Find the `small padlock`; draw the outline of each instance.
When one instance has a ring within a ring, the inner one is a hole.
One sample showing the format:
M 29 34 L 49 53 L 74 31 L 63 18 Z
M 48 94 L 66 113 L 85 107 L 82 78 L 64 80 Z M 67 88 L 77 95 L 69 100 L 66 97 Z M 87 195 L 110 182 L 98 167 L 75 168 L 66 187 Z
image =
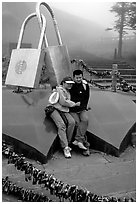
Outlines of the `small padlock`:
M 64 45 L 63 45 L 58 27 L 53 11 L 47 3 L 43 2 L 38 2 L 36 5 L 36 11 L 40 25 L 41 28 L 42 26 L 42 22 L 40 10 L 40 6 L 43 5 L 47 8 L 50 13 L 52 17 L 53 22 L 58 42 L 58 45 L 56 46 L 48 46 L 48 42 L 46 36 L 46 34 L 44 40 L 46 48 L 45 49 L 46 54 L 45 57 L 45 64 L 48 71 L 49 77 L 49 81 L 51 86 L 54 87 L 59 84 L 60 84 L 63 78 L 67 76 L 72 76 L 71 65 L 71 64 L 68 51 L 66 46 Z
M 40 76 L 43 64 L 44 64 L 44 50 L 42 50 L 43 37 L 44 37 L 46 26 L 46 20 L 44 16 L 42 14 L 42 28 L 40 37 L 39 42 L 38 48 L 37 49 L 29 48 L 20 48 L 21 46 L 22 41 L 25 28 L 25 27 L 27 23 L 31 18 L 36 17 L 36 13 L 32 13 L 27 17 L 26 18 L 22 24 L 18 41 L 17 48 L 12 50 L 9 66 L 5 83 L 7 85 L 21 86 L 26 87 L 33 88 L 37 88 L 39 84 Z
M 38 175 L 40 170 L 34 169 L 33 172 L 33 176 L 32 174 L 33 178 L 33 183 L 31 184 L 36 185 L 38 181 Z

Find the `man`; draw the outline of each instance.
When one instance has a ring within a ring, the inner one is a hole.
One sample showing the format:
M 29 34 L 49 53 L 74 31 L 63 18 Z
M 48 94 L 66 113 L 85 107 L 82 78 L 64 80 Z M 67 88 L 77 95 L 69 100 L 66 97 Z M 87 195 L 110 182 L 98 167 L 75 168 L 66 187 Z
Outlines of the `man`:
M 75 70 L 73 73 L 73 78 L 75 83 L 73 84 L 71 90 L 70 88 L 71 100 L 75 102 L 75 103 L 80 102 L 80 106 L 70 107 L 70 113 L 73 117 L 75 120 L 77 124 L 77 128 L 75 138 L 75 142 L 74 140 L 73 144 L 78 146 L 79 148 L 83 149 L 83 155 L 88 156 L 90 155 L 89 148 L 89 144 L 87 141 L 86 137 L 86 133 L 88 125 L 87 105 L 88 103 L 90 93 L 89 92 L 89 87 L 88 83 L 84 80 L 83 79 L 83 72 L 80 70 Z

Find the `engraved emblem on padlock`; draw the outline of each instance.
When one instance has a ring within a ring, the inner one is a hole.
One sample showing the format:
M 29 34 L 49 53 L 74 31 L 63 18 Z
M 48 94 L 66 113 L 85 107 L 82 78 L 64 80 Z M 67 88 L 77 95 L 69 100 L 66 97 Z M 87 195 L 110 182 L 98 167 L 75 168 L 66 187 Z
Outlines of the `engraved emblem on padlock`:
M 21 60 L 17 62 L 15 67 L 15 71 L 17 74 L 21 74 L 26 70 L 27 64 L 25 60 Z
M 39 41 L 38 48 L 34 49 L 35 48 L 21 48 L 22 41 L 26 25 L 27 25 L 28 21 L 34 17 L 38 17 L 36 13 L 33 13 L 26 17 L 26 18 L 22 24 L 21 28 L 17 45 L 17 48 L 12 50 L 9 66 L 5 83 L 7 85 L 21 86 L 23 87 L 36 88 L 38 87 L 41 73 L 42 67 L 44 64 L 44 58 L 45 52 L 42 48 L 42 45 L 46 28 L 46 20 L 44 16 L 43 15 L 41 16 L 42 20 L 42 27 Z
M 72 76 L 71 65 L 71 64 L 68 51 L 66 46 L 64 45 L 63 45 L 58 27 L 53 11 L 47 3 L 43 2 L 38 2 L 36 5 L 36 11 L 41 29 L 42 27 L 42 20 L 41 16 L 40 7 L 42 5 L 46 7 L 50 13 L 52 17 L 52 19 L 54 26 L 55 31 L 58 43 L 58 45 L 54 46 L 50 46 L 48 45 L 48 41 L 46 35 L 46 33 L 44 37 L 45 47 L 46 56 L 45 54 L 45 64 L 48 71 L 49 76 L 49 80 L 52 87 L 56 86 L 56 85 L 61 83 L 62 79 L 66 76 Z

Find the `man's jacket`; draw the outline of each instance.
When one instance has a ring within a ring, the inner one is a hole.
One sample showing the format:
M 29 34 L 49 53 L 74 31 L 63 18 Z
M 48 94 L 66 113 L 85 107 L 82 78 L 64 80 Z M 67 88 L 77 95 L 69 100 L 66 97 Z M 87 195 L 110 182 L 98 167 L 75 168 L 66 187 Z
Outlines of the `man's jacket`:
M 81 103 L 80 106 L 70 107 L 70 112 L 79 112 L 87 109 L 87 106 L 89 98 L 89 87 L 88 83 L 84 80 L 83 79 L 82 83 L 78 84 L 77 83 L 73 84 L 73 85 L 70 91 L 71 97 L 71 101 L 74 101 L 76 104 L 76 102 L 80 102 Z

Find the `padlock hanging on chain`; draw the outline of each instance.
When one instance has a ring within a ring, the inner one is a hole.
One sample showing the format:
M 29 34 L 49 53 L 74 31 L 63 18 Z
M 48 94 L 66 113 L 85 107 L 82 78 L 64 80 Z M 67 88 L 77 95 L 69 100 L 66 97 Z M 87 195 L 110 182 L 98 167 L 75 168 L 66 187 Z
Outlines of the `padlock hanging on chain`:
M 42 28 L 42 21 L 40 9 L 40 6 L 43 5 L 47 8 L 50 13 L 52 17 L 53 22 L 56 35 L 58 43 L 58 45 L 54 46 L 48 46 L 48 41 L 46 35 L 46 33 L 44 37 L 45 49 L 45 64 L 48 71 L 49 77 L 49 81 L 51 86 L 54 87 L 59 84 L 61 83 L 62 79 L 66 76 L 72 76 L 71 65 L 69 54 L 66 46 L 64 45 L 63 45 L 58 27 L 53 11 L 47 3 L 43 2 L 38 2 L 36 5 L 36 11 L 40 25 L 40 28 Z
M 42 17 L 42 27 L 39 42 L 38 47 L 37 49 L 31 48 L 21 48 L 21 45 L 25 29 L 26 25 L 27 25 L 28 21 L 34 17 L 38 17 L 36 13 L 33 13 L 26 17 L 26 18 L 22 24 L 21 28 L 17 45 L 17 48 L 12 50 L 9 66 L 5 83 L 7 85 L 20 86 L 32 88 L 36 88 L 38 87 L 41 73 L 42 67 L 44 64 L 44 56 L 45 52 L 42 48 L 43 41 L 46 28 L 46 20 L 43 14 Z

